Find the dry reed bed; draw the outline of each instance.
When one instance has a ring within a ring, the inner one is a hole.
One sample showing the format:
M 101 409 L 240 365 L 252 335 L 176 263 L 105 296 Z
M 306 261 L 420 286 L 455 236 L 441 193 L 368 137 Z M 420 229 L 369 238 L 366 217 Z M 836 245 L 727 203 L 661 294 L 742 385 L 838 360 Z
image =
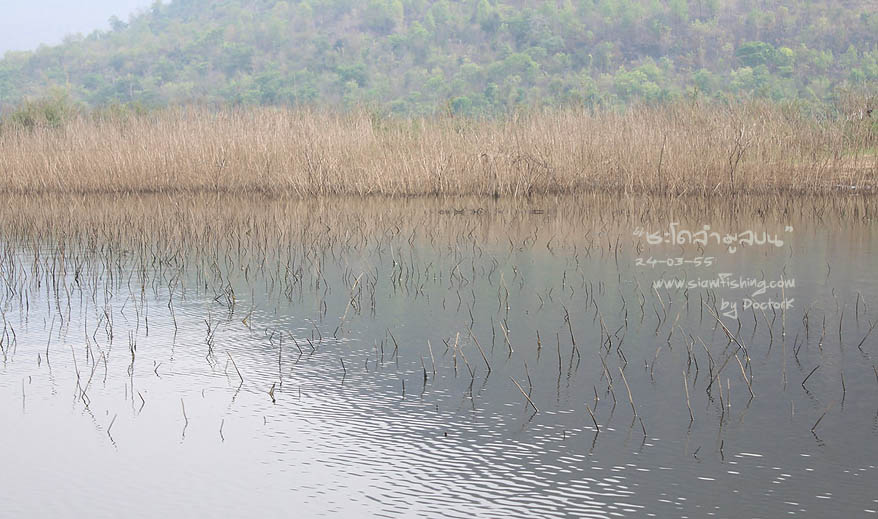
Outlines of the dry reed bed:
M 0 193 L 87 193 L 252 192 L 303 196 L 360 195 L 418 196 L 429 195 L 525 196 L 593 191 L 688 194 L 796 192 L 825 192 L 843 187 L 872 193 L 878 183 L 878 158 L 873 151 L 878 139 L 871 120 L 811 117 L 793 109 L 755 102 L 728 106 L 683 102 L 661 107 L 634 107 L 622 113 L 571 109 L 520 114 L 502 120 L 476 121 L 445 117 L 410 120 L 378 119 L 366 112 L 343 114 L 319 111 L 260 108 L 213 111 L 197 108 L 171 109 L 143 116 L 101 118 L 84 114 L 57 128 L 22 129 L 9 126 L 0 129 Z

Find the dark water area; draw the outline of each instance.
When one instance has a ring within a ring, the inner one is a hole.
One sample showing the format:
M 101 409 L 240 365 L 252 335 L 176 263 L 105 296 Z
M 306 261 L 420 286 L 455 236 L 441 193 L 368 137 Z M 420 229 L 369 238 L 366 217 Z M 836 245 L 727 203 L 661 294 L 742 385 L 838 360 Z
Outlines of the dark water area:
M 878 510 L 878 343 L 878 224 L 871 199 L 750 199 L 723 201 L 590 197 L 505 202 L 489 200 L 336 200 L 153 199 L 18 201 L 0 210 L 0 305 L 3 325 L 0 370 L 0 441 L 4 482 L 0 487 L 0 517 L 139 517 L 204 515 L 282 517 L 778 517 L 873 516 Z

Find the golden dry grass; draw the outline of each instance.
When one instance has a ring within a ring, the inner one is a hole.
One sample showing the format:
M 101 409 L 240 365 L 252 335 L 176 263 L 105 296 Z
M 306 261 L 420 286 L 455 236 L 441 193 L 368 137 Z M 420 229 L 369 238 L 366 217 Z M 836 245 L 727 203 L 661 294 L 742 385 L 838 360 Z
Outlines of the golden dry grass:
M 843 189 L 873 193 L 878 182 L 875 124 L 870 120 L 807 116 L 797 110 L 759 102 L 730 105 L 682 102 L 659 107 L 633 107 L 624 112 L 594 112 L 570 109 L 526 113 L 499 120 L 475 121 L 449 117 L 402 120 L 376 118 L 366 111 L 343 114 L 323 111 L 270 108 L 225 109 L 177 108 L 136 116 L 78 115 L 59 127 L 20 128 L 8 123 L 0 129 L 0 193 L 100 193 L 245 192 L 307 196 L 352 195 L 418 196 L 427 195 L 525 196 L 600 191 L 628 193 L 711 194 L 793 192 L 812 193 Z

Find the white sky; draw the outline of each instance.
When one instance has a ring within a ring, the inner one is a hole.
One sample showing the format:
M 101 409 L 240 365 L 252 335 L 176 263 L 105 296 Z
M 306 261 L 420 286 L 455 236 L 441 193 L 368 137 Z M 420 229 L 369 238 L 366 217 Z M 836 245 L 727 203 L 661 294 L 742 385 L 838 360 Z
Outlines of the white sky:
M 0 0 L 0 58 L 7 50 L 33 50 L 41 44 L 58 44 L 68 34 L 81 33 L 85 35 L 96 29 L 105 29 L 109 27 L 108 20 L 113 14 L 126 22 L 130 14 L 152 4 L 154 0 Z

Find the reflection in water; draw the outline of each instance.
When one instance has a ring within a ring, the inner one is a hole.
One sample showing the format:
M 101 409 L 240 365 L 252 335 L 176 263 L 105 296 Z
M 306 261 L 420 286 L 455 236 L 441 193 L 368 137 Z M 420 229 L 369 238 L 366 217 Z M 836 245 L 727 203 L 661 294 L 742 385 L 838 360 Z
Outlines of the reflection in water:
M 870 199 L 740 199 L 724 202 L 589 197 L 520 202 L 417 200 L 302 201 L 230 199 L 16 200 L 1 210 L 0 263 L 3 319 L 0 400 L 6 481 L 0 493 L 0 515 L 148 516 L 189 514 L 552 517 L 751 517 L 874 513 L 878 424 L 877 279 L 867 266 L 878 249 Z M 637 228 L 662 229 L 674 224 L 732 232 L 750 229 L 784 236 L 783 247 L 742 246 L 732 255 L 724 244 L 649 243 Z M 688 287 L 692 280 L 714 280 L 757 280 L 746 288 L 724 283 Z M 795 281 L 757 293 L 762 280 Z M 787 307 L 751 304 L 789 300 Z

